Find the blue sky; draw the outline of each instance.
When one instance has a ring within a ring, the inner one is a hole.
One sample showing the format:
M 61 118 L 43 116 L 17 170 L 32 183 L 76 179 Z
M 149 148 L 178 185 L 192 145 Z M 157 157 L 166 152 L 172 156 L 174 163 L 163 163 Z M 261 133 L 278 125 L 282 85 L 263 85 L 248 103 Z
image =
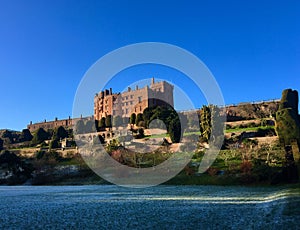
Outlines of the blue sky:
M 92 64 L 105 54 L 123 46 L 139 42 L 160 42 L 169 43 L 183 48 L 194 54 L 206 64 L 218 82 L 223 94 L 226 104 L 280 98 L 282 89 L 289 88 L 300 90 L 300 45 L 300 1 L 152 1 L 18 1 L 0 0 L 0 60 L 1 98 L 0 128 L 7 128 L 21 130 L 31 121 L 52 120 L 56 117 L 65 118 L 72 114 L 72 106 L 75 93 L 81 79 Z M 155 77 L 161 78 L 159 71 L 155 71 Z M 132 83 L 137 79 L 132 75 Z

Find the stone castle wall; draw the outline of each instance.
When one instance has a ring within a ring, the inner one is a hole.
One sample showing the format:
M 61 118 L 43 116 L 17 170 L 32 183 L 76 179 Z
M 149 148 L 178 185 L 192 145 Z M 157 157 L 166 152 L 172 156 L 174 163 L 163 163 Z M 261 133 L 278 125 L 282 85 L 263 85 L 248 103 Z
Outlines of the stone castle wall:
M 73 127 L 74 119 L 72 119 L 69 117 L 68 119 L 58 120 L 56 117 L 54 121 L 45 121 L 47 120 L 43 121 L 45 122 L 33 123 L 31 121 L 29 125 L 27 125 L 27 129 L 29 129 L 31 133 L 32 132 L 39 129 L 40 128 L 42 128 L 46 130 L 50 129 L 54 129 L 59 127 L 61 126 L 68 129 Z

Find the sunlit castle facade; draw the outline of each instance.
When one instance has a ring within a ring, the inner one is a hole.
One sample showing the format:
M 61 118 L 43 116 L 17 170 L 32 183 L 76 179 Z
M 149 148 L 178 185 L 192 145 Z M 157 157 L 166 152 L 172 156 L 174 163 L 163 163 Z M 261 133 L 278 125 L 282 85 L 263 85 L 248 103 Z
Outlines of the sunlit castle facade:
M 94 100 L 94 116 L 95 120 L 101 120 L 102 117 L 107 117 L 108 115 L 125 117 L 129 117 L 133 113 L 137 114 L 139 113 L 143 113 L 144 109 L 155 106 L 159 105 L 163 105 L 167 104 L 173 107 L 174 105 L 173 94 L 174 86 L 165 81 L 155 82 L 154 78 L 152 78 L 151 84 L 140 89 L 137 85 L 134 90 L 129 87 L 126 92 L 120 93 L 113 93 L 111 87 L 109 90 L 105 90 L 95 95 Z

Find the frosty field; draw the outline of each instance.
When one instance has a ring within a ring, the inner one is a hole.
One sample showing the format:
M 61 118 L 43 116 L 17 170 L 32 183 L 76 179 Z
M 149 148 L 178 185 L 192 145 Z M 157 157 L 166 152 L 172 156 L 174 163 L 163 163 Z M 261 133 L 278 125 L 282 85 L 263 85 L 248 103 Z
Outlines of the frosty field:
M 130 189 L 109 185 L 105 186 L 43 186 L 39 187 L 29 186 L 22 186 L 0 187 L 1 210 L 0 221 L 0 229 L 10 228 L 15 229 L 72 229 L 145 229 L 149 228 L 170 229 L 197 229 L 201 228 L 228 229 L 255 229 L 259 228 L 270 229 L 278 228 L 285 229 L 292 227 L 299 228 L 300 218 L 300 190 L 296 187 L 232 187 L 210 186 L 160 186 L 144 189 Z

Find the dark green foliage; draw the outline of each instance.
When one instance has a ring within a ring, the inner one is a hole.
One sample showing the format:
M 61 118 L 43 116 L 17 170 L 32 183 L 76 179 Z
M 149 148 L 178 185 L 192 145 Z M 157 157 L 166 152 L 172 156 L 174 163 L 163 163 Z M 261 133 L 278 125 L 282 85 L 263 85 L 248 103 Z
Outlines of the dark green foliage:
M 84 132 L 85 127 L 84 123 L 85 122 L 81 119 L 77 121 L 75 127 L 75 133 L 78 134 L 83 134 Z
M 279 110 L 287 108 L 291 108 L 294 111 L 298 113 L 298 105 L 299 101 L 298 96 L 298 92 L 295 90 L 289 89 L 287 89 L 282 92 L 282 96 L 279 107 Z
M 140 113 L 138 114 L 137 114 L 135 122 L 136 125 L 138 126 L 141 121 L 143 121 L 143 115 L 144 114 Z
M 274 128 L 270 127 L 266 128 L 263 128 L 265 129 L 259 128 L 258 127 L 257 133 L 257 137 L 261 137 L 272 136 L 276 136 L 276 132 Z
M 20 184 L 24 183 L 27 179 L 31 177 L 31 173 L 33 170 L 31 166 L 20 159 L 17 155 L 6 150 L 1 152 L 0 157 L 0 165 L 2 169 L 2 170 L 6 170 L 6 172 L 11 172 L 12 176 L 0 181 L 1 183 L 10 184 L 8 185 Z
M 14 143 L 14 140 L 12 132 L 8 130 L 5 130 L 2 135 L 2 138 L 8 139 L 9 141 L 9 143 Z
M 99 128 L 102 129 L 106 127 L 106 121 L 105 117 L 102 117 L 99 123 Z
M 132 113 L 130 117 L 130 124 L 135 124 L 136 122 L 136 114 L 134 113 Z
M 122 119 L 123 121 L 122 122 L 124 126 L 127 126 L 128 125 L 130 120 L 129 119 L 128 117 L 123 117 Z
M 171 121 L 169 124 L 168 128 L 168 132 L 173 143 L 179 143 L 182 135 L 181 130 L 181 124 L 179 118 L 172 120 Z
M 108 115 L 105 120 L 105 126 L 109 128 L 113 127 L 112 126 L 112 116 L 110 115 Z
M 204 142 L 208 142 L 208 140 L 212 140 L 212 144 L 213 144 L 217 146 L 221 145 L 223 141 L 224 126 L 224 122 L 222 119 L 220 108 L 217 108 L 219 107 L 212 105 L 208 105 L 210 106 L 203 106 L 201 110 L 200 111 L 200 138 L 201 142 L 206 141 Z
M 13 165 L 11 164 L 19 163 L 20 161 L 20 159 L 17 155 L 6 150 L 5 150 L 1 152 L 0 157 L 0 164 L 7 163 L 9 165 Z
M 144 138 L 144 129 L 143 128 L 139 128 L 137 131 L 136 139 L 137 137 L 137 139 Z
M 30 129 L 23 129 L 21 135 L 19 139 L 20 142 L 29 141 L 31 141 L 33 137 L 29 130 Z
M 171 106 L 155 106 L 157 107 L 147 108 L 143 111 L 143 114 L 138 114 L 137 119 L 139 123 L 141 118 L 142 119 L 144 120 L 144 126 L 148 128 L 151 121 L 155 120 L 162 121 L 160 122 L 155 124 L 160 124 L 158 123 L 165 124 L 160 127 L 161 128 L 166 127 L 172 141 L 172 142 L 176 143 L 180 142 L 183 130 L 181 130 L 181 120 L 182 118 L 183 122 L 187 123 L 187 118 L 183 115 L 178 114 Z
M 177 113 L 173 108 L 169 106 L 170 107 L 163 106 L 165 107 L 156 106 L 158 107 L 152 108 L 152 115 L 148 124 L 153 120 L 157 119 L 162 121 L 165 125 L 167 127 L 169 127 L 170 122 L 175 119 L 178 119 L 179 121 L 179 117 Z
M 112 124 L 113 122 L 113 127 L 119 128 L 118 127 L 122 126 L 123 122 L 122 118 L 119 116 L 115 116 L 114 115 L 113 120 Z
M 297 140 L 299 146 L 300 142 L 300 122 L 298 112 L 298 95 L 297 91 L 293 91 L 289 89 L 283 91 L 282 96 L 281 102 L 279 107 L 279 111 L 276 114 L 276 131 L 282 144 L 287 145 L 291 144 L 291 141 L 296 140 Z
M 58 141 L 67 137 L 68 137 L 68 133 L 65 129 L 64 127 L 60 126 L 58 128 L 54 130 L 53 134 L 52 139 Z
M 31 142 L 33 144 L 31 145 L 36 145 L 41 143 L 48 139 L 49 139 L 49 135 L 43 128 L 39 128 L 34 134 L 34 135 Z
M 4 149 L 3 148 L 3 141 L 0 137 L 0 150 Z
M 85 123 L 85 133 L 91 133 L 96 132 L 96 125 L 94 121 L 95 120 L 87 120 Z
M 153 114 L 152 109 L 148 108 L 146 108 L 143 112 L 143 119 L 145 123 L 145 127 L 148 128 L 149 126 L 150 120 Z
M 51 141 L 49 147 L 50 149 L 59 148 L 60 148 L 60 144 L 58 140 L 56 139 L 52 140 Z
M 290 144 L 291 140 L 297 140 L 299 144 L 300 142 L 300 126 L 298 118 L 298 115 L 291 108 L 285 109 L 279 110 L 276 114 L 276 130 L 279 137 L 282 143 L 286 144 Z
M 200 112 L 200 133 L 202 140 L 208 141 L 210 139 L 211 131 L 211 112 L 209 107 L 207 106 L 203 106 Z

